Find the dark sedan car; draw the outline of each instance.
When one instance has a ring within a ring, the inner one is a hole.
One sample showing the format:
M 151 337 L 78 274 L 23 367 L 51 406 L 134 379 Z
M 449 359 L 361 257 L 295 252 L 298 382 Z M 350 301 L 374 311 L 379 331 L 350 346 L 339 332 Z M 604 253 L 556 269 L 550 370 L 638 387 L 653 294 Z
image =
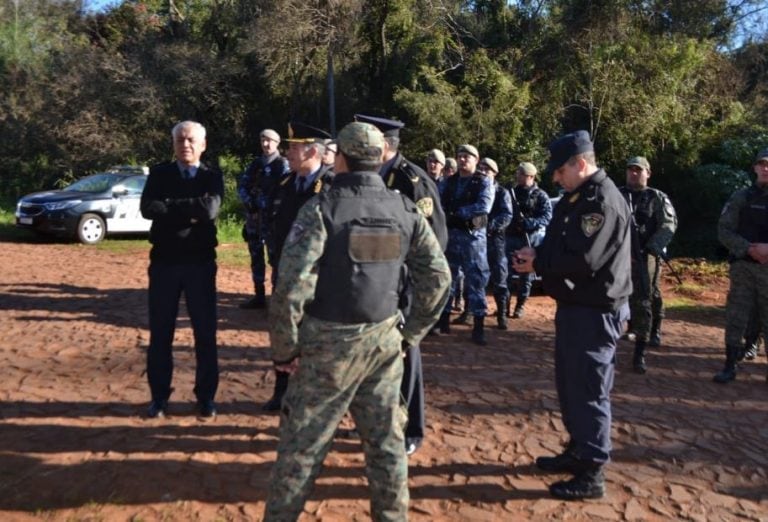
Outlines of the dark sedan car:
M 145 233 L 149 231 L 152 222 L 142 217 L 139 209 L 140 199 L 147 177 L 139 166 L 135 168 L 116 168 L 108 172 L 98 173 L 79 180 L 63 189 L 39 192 L 24 196 L 18 201 L 16 209 L 16 226 L 39 232 L 64 236 L 76 237 L 81 243 L 92 244 L 99 242 L 109 233 Z

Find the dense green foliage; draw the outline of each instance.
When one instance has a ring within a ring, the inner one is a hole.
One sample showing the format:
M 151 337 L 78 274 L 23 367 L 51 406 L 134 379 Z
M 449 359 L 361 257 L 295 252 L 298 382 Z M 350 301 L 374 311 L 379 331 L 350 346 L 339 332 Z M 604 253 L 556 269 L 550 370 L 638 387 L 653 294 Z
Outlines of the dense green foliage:
M 520 0 L 515 2 L 438 0 L 123 0 L 105 12 L 82 12 L 83 0 L 0 0 L 0 128 L 5 139 L 0 142 L 0 198 L 11 198 L 117 163 L 150 164 L 170 157 L 170 126 L 182 119 L 200 120 L 209 130 L 207 160 L 220 163 L 228 182 L 224 216 L 239 212 L 234 187 L 237 174 L 258 149 L 257 133 L 266 126 L 285 133 L 287 120 L 297 118 L 334 131 L 359 111 L 397 117 L 409 124 L 402 135 L 404 152 L 418 162 L 433 146 L 449 151 L 468 141 L 499 163 L 505 181 L 519 160 L 545 165 L 547 143 L 560 132 L 588 128 L 596 142 L 601 163 L 621 183 L 626 157 L 643 154 L 653 163 L 652 184 L 670 193 L 681 217 L 681 228 L 673 247 L 675 254 L 712 255 L 716 252 L 713 229 L 723 202 L 734 188 L 749 182 L 751 157 L 768 143 L 768 41 L 761 32 L 743 33 L 743 21 L 768 12 L 761 0 Z M 329 103 L 329 70 L 333 71 L 334 104 Z

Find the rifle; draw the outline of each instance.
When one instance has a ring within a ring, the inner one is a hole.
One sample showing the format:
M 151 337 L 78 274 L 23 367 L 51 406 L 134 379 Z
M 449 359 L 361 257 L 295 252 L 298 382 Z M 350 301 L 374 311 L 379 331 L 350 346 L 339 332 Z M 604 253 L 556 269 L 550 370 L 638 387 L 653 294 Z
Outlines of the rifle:
M 640 245 L 640 241 L 639 228 L 636 221 L 634 211 L 634 207 L 631 193 L 627 199 L 630 211 L 631 221 L 631 249 L 632 267 L 640 283 L 642 295 L 645 299 L 650 299 L 651 295 L 651 284 L 649 279 L 647 262 L 642 262 L 645 258 Z
M 666 252 L 661 252 L 663 253 L 659 256 L 664 262 L 678 283 L 679 285 L 683 286 L 683 281 L 679 274 L 674 267 L 671 262 Z
M 510 190 L 511 198 L 514 203 L 514 208 L 519 212 L 520 216 L 524 217 L 522 210 L 518 201 L 517 200 L 516 195 L 514 189 L 514 185 Z M 526 246 L 531 247 L 531 242 L 528 233 L 523 228 L 523 234 L 526 240 Z M 514 216 L 513 221 L 514 223 Z

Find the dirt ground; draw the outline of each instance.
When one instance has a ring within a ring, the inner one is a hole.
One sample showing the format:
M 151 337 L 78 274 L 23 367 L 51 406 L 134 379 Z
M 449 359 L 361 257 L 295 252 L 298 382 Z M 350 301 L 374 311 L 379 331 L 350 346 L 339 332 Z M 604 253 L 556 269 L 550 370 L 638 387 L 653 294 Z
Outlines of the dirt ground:
M 221 380 L 218 397 L 219 415 L 212 423 L 195 418 L 192 388 L 194 362 L 188 318 L 181 316 L 176 338 L 172 416 L 157 421 L 142 418 L 149 398 L 144 368 L 148 338 L 146 300 L 147 252 L 119 254 L 73 244 L 0 243 L 0 520 L 260 520 L 276 444 L 278 417 L 259 411 L 271 390 L 266 313 L 237 308 L 250 289 L 248 269 L 219 267 Z M 451 336 L 428 337 L 423 344 L 428 433 L 425 444 L 410 460 L 411 520 L 768 520 L 768 412 L 765 353 L 743 366 L 735 383 L 715 385 L 710 378 L 722 366 L 723 315 L 726 281 L 714 277 L 692 296 L 696 306 L 668 311 L 662 347 L 649 350 L 649 373 L 641 376 L 631 372 L 631 344 L 621 342 L 613 401 L 613 461 L 607 468 L 607 496 L 597 501 L 563 502 L 549 498 L 546 485 L 559 477 L 542 474 L 531 464 L 536 456 L 558 452 L 564 440 L 553 382 L 553 302 L 546 297 L 534 297 L 524 320 L 511 320 L 510 331 L 497 331 L 489 318 L 489 346 L 481 348 L 469 343 L 469 327 L 457 327 Z M 302 519 L 332 521 L 370 519 L 359 441 L 337 439 Z

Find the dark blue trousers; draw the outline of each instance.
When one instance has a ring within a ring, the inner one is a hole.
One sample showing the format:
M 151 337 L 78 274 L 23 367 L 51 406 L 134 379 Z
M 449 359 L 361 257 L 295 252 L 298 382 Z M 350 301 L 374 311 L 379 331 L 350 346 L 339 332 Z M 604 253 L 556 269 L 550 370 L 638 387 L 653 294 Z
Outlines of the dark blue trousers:
M 149 310 L 150 342 L 147 354 L 147 375 L 152 397 L 156 401 L 165 401 L 170 397 L 173 368 L 172 347 L 181 294 L 184 293 L 193 330 L 196 360 L 196 369 L 194 393 L 199 401 L 213 400 L 217 390 L 219 377 L 216 340 L 217 319 L 216 302 L 216 277 L 217 267 L 214 260 L 197 264 L 175 264 L 152 261 L 149 268 Z
M 601 463 L 609 462 L 611 447 L 611 413 L 610 394 L 614 381 L 616 343 L 623 331 L 623 324 L 628 318 L 628 304 L 613 312 L 606 312 L 599 309 L 558 302 L 555 318 L 555 379 L 563 423 L 570 436 L 570 448 L 574 455 L 581 459 Z
M 405 431 L 405 439 L 418 439 L 420 442 L 424 437 L 425 422 L 424 403 L 424 388 L 420 347 L 416 345 L 407 347 L 404 359 L 404 368 L 401 386 L 401 393 L 406 401 L 408 412 L 408 422 Z

